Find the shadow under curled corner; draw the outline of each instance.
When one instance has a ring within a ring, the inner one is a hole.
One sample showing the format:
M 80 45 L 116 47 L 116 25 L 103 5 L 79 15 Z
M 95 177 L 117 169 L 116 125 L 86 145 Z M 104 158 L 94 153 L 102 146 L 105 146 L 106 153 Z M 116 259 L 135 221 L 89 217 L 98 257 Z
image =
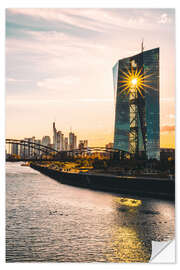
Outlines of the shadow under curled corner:
M 162 242 L 152 241 L 152 252 L 151 257 L 149 263 L 175 263 L 175 240 L 170 240 L 172 241 L 164 241 Z

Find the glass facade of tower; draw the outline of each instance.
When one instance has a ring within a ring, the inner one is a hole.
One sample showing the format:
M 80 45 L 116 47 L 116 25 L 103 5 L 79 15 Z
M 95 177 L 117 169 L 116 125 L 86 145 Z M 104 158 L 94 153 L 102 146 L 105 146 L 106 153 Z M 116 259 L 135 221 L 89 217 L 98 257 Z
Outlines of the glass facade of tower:
M 147 159 L 160 159 L 160 141 L 159 118 L 159 48 L 155 48 L 141 53 L 118 61 L 113 68 L 113 77 L 115 97 L 115 116 L 114 139 L 114 148 L 132 153 L 140 154 L 145 152 Z M 141 86 L 140 91 L 136 91 L 133 97 L 133 91 L 128 91 L 128 87 L 123 83 L 127 78 L 128 73 L 134 72 L 134 75 L 136 71 L 140 73 L 141 79 Z

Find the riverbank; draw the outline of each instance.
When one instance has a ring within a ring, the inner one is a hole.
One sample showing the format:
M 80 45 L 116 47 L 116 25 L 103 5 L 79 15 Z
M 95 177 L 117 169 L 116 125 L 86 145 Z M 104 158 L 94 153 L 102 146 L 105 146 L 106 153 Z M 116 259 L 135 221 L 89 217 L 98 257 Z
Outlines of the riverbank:
M 102 174 L 80 173 L 72 172 L 74 173 L 68 172 L 64 172 L 52 169 L 35 164 L 31 162 L 30 167 L 58 181 L 63 184 L 66 184 L 79 187 L 87 188 L 91 189 L 117 193 L 121 193 L 147 197 L 159 198 L 163 199 L 174 200 L 175 198 L 175 183 L 174 181 L 162 179 L 145 177 L 135 177 L 119 176 Z

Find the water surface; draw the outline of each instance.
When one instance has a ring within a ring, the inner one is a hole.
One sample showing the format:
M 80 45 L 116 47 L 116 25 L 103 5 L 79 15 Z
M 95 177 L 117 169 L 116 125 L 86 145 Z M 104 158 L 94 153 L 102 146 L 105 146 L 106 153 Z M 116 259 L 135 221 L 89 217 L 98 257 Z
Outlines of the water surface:
M 6 260 L 9 262 L 117 262 L 148 262 L 151 255 L 152 240 L 157 241 L 167 241 L 174 238 L 174 203 L 172 202 L 147 198 L 131 197 L 121 194 L 113 194 L 69 186 L 61 184 L 50 178 L 39 173 L 31 168 L 20 166 L 21 163 L 9 163 L 6 164 Z

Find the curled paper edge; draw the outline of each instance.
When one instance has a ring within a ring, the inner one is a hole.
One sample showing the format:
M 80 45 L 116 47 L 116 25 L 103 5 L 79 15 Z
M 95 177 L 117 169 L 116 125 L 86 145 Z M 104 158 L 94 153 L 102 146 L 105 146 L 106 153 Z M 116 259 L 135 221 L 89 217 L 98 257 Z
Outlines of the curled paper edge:
M 158 242 L 156 241 L 152 241 L 152 252 L 151 257 L 149 263 L 175 263 L 175 240 L 171 240 L 169 241 Z

